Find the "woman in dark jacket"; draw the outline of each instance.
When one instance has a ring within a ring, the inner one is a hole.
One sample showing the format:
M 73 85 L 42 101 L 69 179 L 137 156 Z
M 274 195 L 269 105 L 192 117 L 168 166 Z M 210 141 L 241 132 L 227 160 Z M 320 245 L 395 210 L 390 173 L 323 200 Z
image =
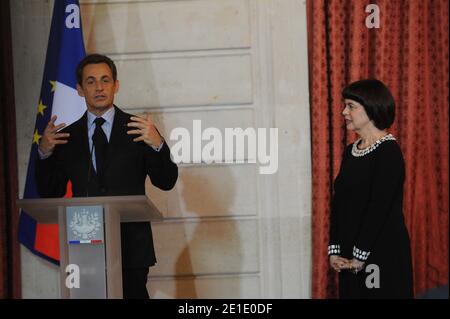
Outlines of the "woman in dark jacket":
M 394 136 L 386 131 L 393 123 L 395 116 L 395 106 L 393 97 L 388 88 L 379 80 L 362 80 L 349 84 L 342 92 L 344 107 L 342 114 L 345 119 L 347 129 L 356 132 L 360 138 L 345 148 L 339 173 L 334 184 L 334 193 L 331 206 L 330 241 L 328 249 L 329 259 L 331 267 L 339 272 L 339 298 L 413 298 L 412 264 L 409 235 L 405 226 L 402 208 L 405 173 L 404 162 L 401 150 Z

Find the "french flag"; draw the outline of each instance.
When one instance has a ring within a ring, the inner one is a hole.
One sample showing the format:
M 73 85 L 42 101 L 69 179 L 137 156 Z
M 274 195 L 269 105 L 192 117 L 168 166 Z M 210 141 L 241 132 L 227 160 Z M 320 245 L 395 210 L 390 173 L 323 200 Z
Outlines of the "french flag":
M 81 117 L 86 110 L 85 100 L 76 93 L 76 77 L 75 72 L 77 64 L 85 57 L 85 51 L 82 32 L 80 9 L 78 0 L 59 0 L 54 3 L 52 20 L 44 71 L 32 144 L 30 154 L 25 189 L 23 198 L 39 198 L 35 178 L 35 161 L 38 156 L 38 143 L 48 122 L 53 115 L 57 115 L 56 125 L 63 122 L 69 125 Z M 60 257 L 59 252 L 58 224 L 40 224 L 22 209 L 19 221 L 18 240 L 33 253 L 55 264 L 59 264 Z M 72 197 L 71 184 L 69 180 L 65 197 Z

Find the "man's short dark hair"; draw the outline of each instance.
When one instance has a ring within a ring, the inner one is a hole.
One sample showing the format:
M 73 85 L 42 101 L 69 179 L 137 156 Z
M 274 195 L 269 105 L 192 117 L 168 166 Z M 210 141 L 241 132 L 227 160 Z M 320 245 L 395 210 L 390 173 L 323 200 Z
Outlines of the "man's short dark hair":
M 351 99 L 361 104 L 364 108 L 370 120 L 372 120 L 377 128 L 381 130 L 388 128 L 393 124 L 395 117 L 395 104 L 394 99 L 390 91 L 384 83 L 376 79 L 366 79 L 351 83 L 342 90 L 342 97 L 345 99 Z
M 80 61 L 76 69 L 77 84 L 82 85 L 83 70 L 86 65 L 93 64 L 97 64 L 104 63 L 108 65 L 112 72 L 113 80 L 116 81 L 117 79 L 117 70 L 115 65 L 113 61 L 108 57 L 104 55 L 98 54 L 92 54 L 88 55 Z

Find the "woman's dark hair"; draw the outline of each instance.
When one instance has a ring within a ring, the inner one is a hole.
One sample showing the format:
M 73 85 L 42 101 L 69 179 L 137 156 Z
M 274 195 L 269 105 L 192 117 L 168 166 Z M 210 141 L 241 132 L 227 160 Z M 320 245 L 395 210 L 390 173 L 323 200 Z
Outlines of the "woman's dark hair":
M 361 104 L 364 108 L 370 120 L 372 120 L 377 128 L 381 130 L 388 128 L 393 124 L 395 117 L 395 104 L 394 99 L 390 91 L 385 84 L 378 80 L 374 79 L 366 79 L 351 83 L 342 90 L 342 97 L 345 99 L 351 99 Z
M 98 54 L 92 54 L 88 55 L 80 61 L 76 69 L 76 73 L 77 83 L 82 86 L 82 82 L 83 70 L 86 65 L 93 64 L 97 64 L 104 63 L 108 65 L 112 72 L 113 80 L 116 81 L 117 79 L 117 70 L 115 65 L 113 61 L 108 57 L 104 55 Z

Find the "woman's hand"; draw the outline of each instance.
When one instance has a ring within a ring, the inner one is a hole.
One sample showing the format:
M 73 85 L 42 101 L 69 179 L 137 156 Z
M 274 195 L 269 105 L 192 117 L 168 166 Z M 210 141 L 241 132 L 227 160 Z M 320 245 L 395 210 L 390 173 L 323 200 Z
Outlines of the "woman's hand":
M 350 262 L 350 267 L 349 267 L 355 274 L 362 270 L 365 264 L 366 263 L 355 258 L 353 258 Z
M 330 265 L 335 271 L 339 272 L 343 269 L 349 269 L 351 264 L 351 262 L 350 260 L 337 255 L 331 255 L 329 258 Z

